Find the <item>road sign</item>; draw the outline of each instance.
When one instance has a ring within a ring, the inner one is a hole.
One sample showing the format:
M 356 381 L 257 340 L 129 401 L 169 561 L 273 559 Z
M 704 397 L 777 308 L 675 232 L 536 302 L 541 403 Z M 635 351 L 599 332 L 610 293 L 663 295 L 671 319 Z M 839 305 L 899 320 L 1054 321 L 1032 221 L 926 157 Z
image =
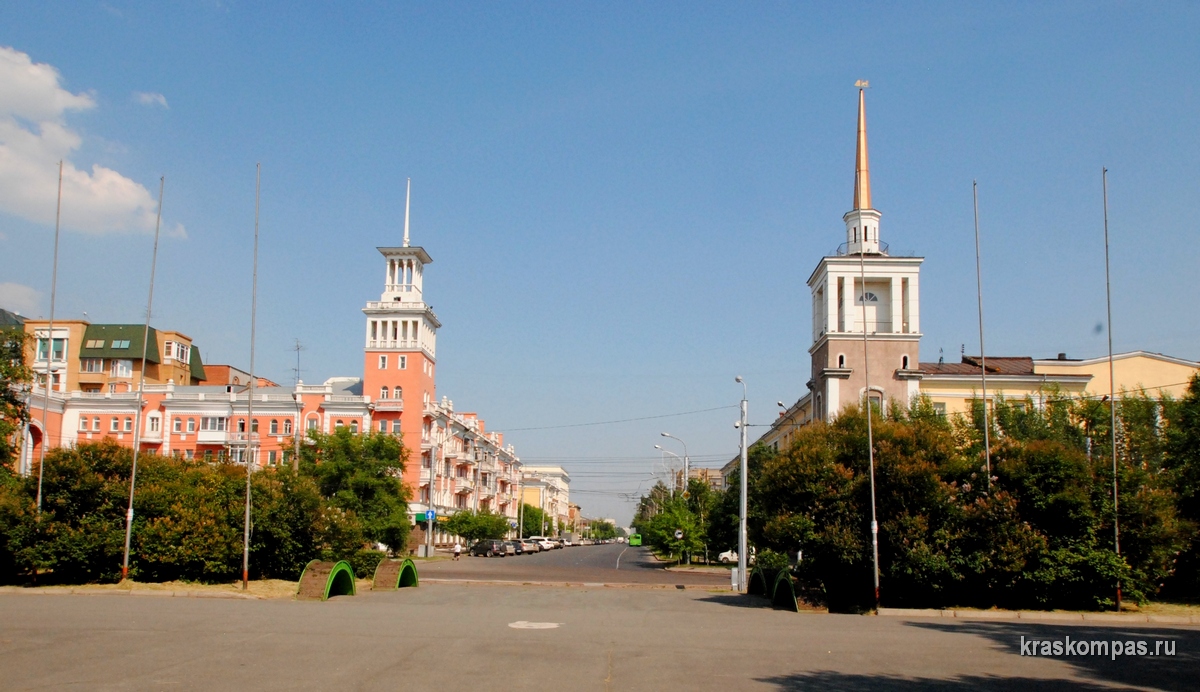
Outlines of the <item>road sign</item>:
M 515 529 L 519 525 L 515 522 L 510 522 L 510 527 Z
M 437 514 L 434 510 L 430 509 L 425 512 L 425 517 L 426 521 L 433 521 L 437 518 Z
M 675 533 L 675 538 L 678 539 L 682 539 L 684 535 L 682 530 L 676 530 Z

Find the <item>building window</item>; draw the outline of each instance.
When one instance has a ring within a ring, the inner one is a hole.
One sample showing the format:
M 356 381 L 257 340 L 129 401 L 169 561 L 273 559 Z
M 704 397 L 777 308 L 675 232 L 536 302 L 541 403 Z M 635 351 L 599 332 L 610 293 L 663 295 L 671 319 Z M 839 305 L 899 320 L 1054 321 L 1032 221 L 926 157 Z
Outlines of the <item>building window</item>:
M 194 459 L 194 450 L 190 449 L 186 449 L 188 450 L 185 450 L 184 455 L 186 459 L 190 460 Z
M 103 373 L 103 359 L 99 358 L 83 358 L 80 362 L 80 371 L 87 373 Z
M 150 432 L 159 432 L 160 420 L 157 416 L 153 416 L 148 419 L 149 421 L 149 428 Z
M 201 417 L 201 431 L 209 431 L 218 432 L 227 430 L 227 419 L 223 417 Z M 189 419 L 189 432 L 192 432 L 192 419 Z
M 57 361 L 61 361 L 65 360 L 66 339 L 56 338 L 53 341 L 53 360 Z M 47 359 L 47 339 L 40 337 L 37 341 L 37 360 L 44 361 Z
M 119 420 L 117 417 L 113 417 L 110 421 L 110 432 L 119 432 Z
M 378 428 L 380 433 L 387 433 L 387 421 L 382 419 L 379 423 Z
M 194 433 L 196 430 L 196 422 L 194 418 L 188 418 L 187 423 L 187 427 L 186 429 L 188 433 Z
M 315 417 L 308 417 L 306 425 L 308 430 L 314 430 L 318 428 L 318 419 Z
M 385 355 L 380 355 L 379 358 L 379 366 L 378 366 L 380 370 L 387 370 L 387 363 L 388 357 Z
M 943 402 L 933 402 L 933 409 L 935 413 L 943 417 L 947 416 L 946 415 L 946 404 Z
M 111 363 L 111 376 L 124 378 L 127 377 L 132 377 L 132 365 L 133 361 L 128 359 L 113 359 Z
M 95 416 L 92 421 L 92 427 L 93 431 L 98 432 L 101 430 L 101 420 L 99 416 Z
M 392 434 L 401 434 L 401 421 L 398 419 L 392 421 Z
M 128 349 L 130 346 L 130 340 L 113 340 L 111 343 L 111 349 Z
M 381 388 L 380 397 L 381 400 L 385 400 L 389 398 L 389 387 L 385 386 Z
M 874 293 L 869 291 L 862 294 L 859 301 L 860 305 L 865 299 L 865 302 L 878 302 L 878 296 Z
M 165 341 L 164 344 L 164 351 L 163 355 L 165 360 L 169 360 L 173 359 L 174 355 L 174 345 L 175 345 L 173 341 Z
M 279 435 L 279 424 L 277 419 L 271 419 L 269 427 L 271 435 Z
M 401 354 L 398 358 L 398 369 L 402 370 L 406 369 L 407 363 L 407 356 Z
M 88 425 L 88 419 L 85 417 L 81 417 L 80 422 L 79 431 L 87 431 L 89 426 Z
M 251 432 L 257 434 L 259 431 L 259 419 L 254 419 L 251 424 Z
M 335 429 L 339 429 L 343 427 L 344 427 L 344 422 L 340 419 L 335 422 Z
M 837 367 L 840 369 L 845 368 L 845 354 L 838 354 Z
M 350 431 L 356 435 L 359 431 L 359 426 L 357 421 L 350 421 Z
M 394 391 L 393 395 L 394 399 L 402 401 L 402 387 L 397 386 Z
M 180 343 L 176 343 L 176 360 L 182 363 L 188 363 L 190 356 L 190 346 Z
M 909 356 L 905 354 L 902 358 L 902 369 L 909 370 Z
M 124 421 L 124 432 L 131 432 L 133 428 L 133 419 L 130 417 L 126 417 Z
M 289 419 L 285 419 L 283 423 L 283 435 L 292 435 L 292 421 Z
M 173 423 L 173 430 L 176 434 L 182 432 L 182 418 L 176 416 Z
M 85 344 L 85 348 L 90 349 L 98 349 L 103 348 L 104 342 L 103 340 L 95 339 L 87 340 Z
M 277 459 L 277 451 L 272 450 L 268 452 L 268 465 L 272 466 L 276 465 Z

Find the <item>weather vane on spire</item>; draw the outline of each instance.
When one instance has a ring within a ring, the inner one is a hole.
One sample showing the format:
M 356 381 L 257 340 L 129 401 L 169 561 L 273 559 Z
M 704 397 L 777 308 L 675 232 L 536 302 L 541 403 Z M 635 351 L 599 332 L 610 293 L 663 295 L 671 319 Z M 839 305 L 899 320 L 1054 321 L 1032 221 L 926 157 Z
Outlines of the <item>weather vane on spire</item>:
M 869 88 L 869 81 L 860 79 L 856 81 L 854 86 L 858 88 Z

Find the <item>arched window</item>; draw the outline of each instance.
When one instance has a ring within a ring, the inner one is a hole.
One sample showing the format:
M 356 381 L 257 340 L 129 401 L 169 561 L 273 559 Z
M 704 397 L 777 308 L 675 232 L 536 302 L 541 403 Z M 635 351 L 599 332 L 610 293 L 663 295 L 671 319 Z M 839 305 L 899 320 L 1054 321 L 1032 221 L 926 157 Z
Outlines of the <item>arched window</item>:
M 279 435 L 279 421 L 276 419 L 272 419 L 269 425 L 270 435 Z
M 389 398 L 389 388 L 386 386 L 382 386 L 380 393 L 380 399 L 385 400 Z
M 319 422 L 317 416 L 313 415 L 306 418 L 306 427 L 310 430 L 314 430 L 318 428 Z
M 909 363 L 910 363 L 908 355 L 902 355 L 902 369 L 909 370 Z
M 351 421 L 350 426 L 350 431 L 356 435 L 359 431 L 359 426 L 357 421 Z
M 837 367 L 840 369 L 845 367 L 845 354 L 839 354 L 837 361 Z
M 285 419 L 283 423 L 283 435 L 292 435 L 292 421 L 289 419 Z
M 865 302 L 878 302 L 878 296 L 872 292 L 867 292 L 861 294 L 859 302 L 862 303 L 865 299 Z
M 335 428 L 340 428 L 344 427 L 344 421 L 339 419 L 335 423 Z

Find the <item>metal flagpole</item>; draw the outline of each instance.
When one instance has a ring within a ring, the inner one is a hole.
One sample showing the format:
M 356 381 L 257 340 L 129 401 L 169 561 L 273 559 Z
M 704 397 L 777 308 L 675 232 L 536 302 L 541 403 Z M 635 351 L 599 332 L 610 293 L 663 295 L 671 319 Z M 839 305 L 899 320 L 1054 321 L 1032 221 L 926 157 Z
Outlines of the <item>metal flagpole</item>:
M 740 441 L 739 518 L 738 553 L 738 587 L 739 593 L 746 593 L 748 582 L 746 572 L 748 563 L 747 518 L 748 464 L 747 433 L 747 418 L 748 412 L 747 389 L 743 379 L 740 375 L 735 377 L 735 382 L 742 384 L 743 388 L 743 398 L 740 403 Z
M 1108 353 L 1110 376 L 1110 427 L 1113 475 L 1114 547 L 1116 555 L 1120 558 L 1118 477 L 1116 427 L 1115 371 L 1113 351 L 1109 239 L 1107 205 L 1107 169 L 1102 167 L 1102 180 L 1104 223 L 1106 292 L 1108 332 Z M 1121 586 L 1118 578 L 1116 596 L 1116 610 L 1121 611 Z
M 878 549 L 878 525 L 876 511 L 876 499 L 873 443 L 872 410 L 870 392 L 866 300 L 865 273 L 865 249 L 860 249 L 860 292 L 862 304 L 863 326 L 865 398 L 867 421 L 871 509 L 871 526 L 873 557 L 874 597 L 875 610 L 878 611 L 880 600 L 880 579 Z
M 255 335 L 256 313 L 257 269 L 259 234 L 259 212 L 261 169 L 261 162 L 256 167 L 256 189 L 252 281 L 252 294 L 250 344 L 250 357 L 246 440 L 244 448 L 246 468 L 243 562 L 243 590 L 248 590 L 248 576 L 251 524 L 251 479 L 254 463 L 254 435 L 253 402 L 256 382 L 255 367 Z
M 981 369 L 984 423 L 985 460 L 986 480 L 986 488 L 990 493 L 991 485 L 990 440 L 990 428 L 986 381 L 986 350 L 984 342 L 984 332 L 980 248 L 977 183 L 973 179 L 974 220 L 977 276 L 977 294 L 981 351 Z
M 63 161 L 59 161 L 59 177 L 56 214 L 55 236 L 52 269 L 52 284 L 47 341 L 46 379 L 44 385 L 42 412 L 42 442 L 39 454 L 39 462 L 37 496 L 37 517 L 41 516 L 43 500 L 43 486 L 45 451 L 50 441 L 48 418 L 48 404 L 52 382 L 52 365 L 54 357 L 54 333 L 53 335 L 56 298 L 57 270 L 59 246 L 63 173 Z M 35 338 L 35 361 L 37 347 Z
M 147 356 L 155 277 L 157 253 L 158 249 L 165 176 L 160 178 L 160 193 L 153 249 L 149 291 L 144 329 L 142 353 L 142 365 L 139 381 L 133 445 L 129 501 L 127 510 L 122 571 L 122 581 L 126 580 L 128 575 L 132 525 L 134 511 L 133 507 L 138 459 L 140 450 L 144 385 L 147 366 Z
M 296 370 L 296 384 L 297 392 L 296 394 L 298 415 L 295 427 L 293 431 L 294 439 L 293 471 L 297 473 L 299 469 L 300 451 L 300 438 L 303 428 L 303 400 L 298 390 L 301 382 L 300 377 L 300 352 L 304 349 L 299 340 L 295 338 L 295 344 L 294 349 L 296 352 L 297 363 Z

